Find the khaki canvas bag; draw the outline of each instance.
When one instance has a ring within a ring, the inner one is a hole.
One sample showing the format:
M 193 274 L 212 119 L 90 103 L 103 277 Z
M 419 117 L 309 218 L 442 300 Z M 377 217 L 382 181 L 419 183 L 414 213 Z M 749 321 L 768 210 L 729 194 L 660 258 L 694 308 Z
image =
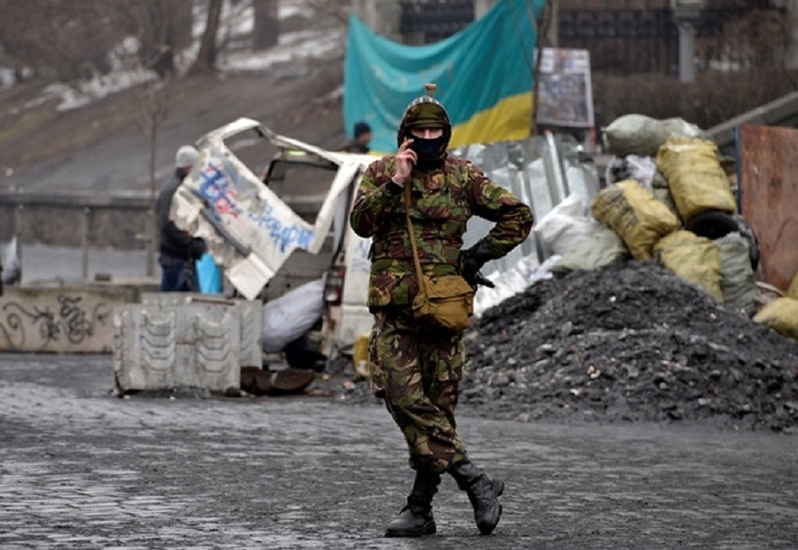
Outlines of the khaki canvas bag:
M 424 327 L 434 331 L 453 333 L 461 332 L 469 327 L 469 319 L 473 312 L 473 301 L 475 290 L 464 278 L 458 275 L 451 275 L 432 277 L 423 274 L 421 268 L 413 226 L 409 215 L 410 193 L 410 181 L 405 184 L 406 191 L 405 196 L 406 218 L 414 260 L 419 289 L 412 305 L 414 319 Z

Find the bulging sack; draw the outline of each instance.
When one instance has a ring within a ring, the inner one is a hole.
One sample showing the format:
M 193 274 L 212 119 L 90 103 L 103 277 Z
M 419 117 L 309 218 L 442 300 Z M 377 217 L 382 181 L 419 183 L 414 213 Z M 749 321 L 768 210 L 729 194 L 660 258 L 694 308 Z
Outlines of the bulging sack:
M 469 319 L 473 312 L 474 289 L 463 277 L 455 275 L 433 277 L 424 276 L 412 307 L 415 320 L 427 329 L 454 333 L 464 331 L 469 325 Z

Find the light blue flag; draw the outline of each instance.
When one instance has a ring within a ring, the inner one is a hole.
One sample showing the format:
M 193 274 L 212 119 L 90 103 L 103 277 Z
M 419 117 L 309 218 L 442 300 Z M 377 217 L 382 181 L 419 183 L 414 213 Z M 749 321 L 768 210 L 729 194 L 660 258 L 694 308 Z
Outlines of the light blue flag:
M 490 143 L 496 141 L 529 138 L 532 113 L 534 54 L 537 38 L 536 23 L 546 0 L 500 0 L 488 13 L 458 33 L 440 42 L 422 46 L 409 46 L 393 42 L 375 34 L 354 15 L 350 16 L 344 80 L 344 122 L 349 133 L 357 121 L 366 121 L 372 128 L 371 149 L 377 153 L 391 153 L 397 149 L 396 136 L 402 114 L 411 101 L 425 93 L 424 84 L 433 83 L 438 85 L 436 97 L 448 111 L 453 127 L 450 148 L 475 143 Z

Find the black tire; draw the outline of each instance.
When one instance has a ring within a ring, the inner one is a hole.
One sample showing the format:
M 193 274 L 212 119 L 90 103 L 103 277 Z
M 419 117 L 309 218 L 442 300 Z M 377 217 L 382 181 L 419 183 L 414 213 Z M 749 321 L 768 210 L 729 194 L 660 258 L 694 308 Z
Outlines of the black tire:
M 725 236 L 732 232 L 739 232 L 748 244 L 749 256 L 753 271 L 757 270 L 760 259 L 760 253 L 757 238 L 752 229 L 740 214 L 711 210 L 698 215 L 685 224 L 685 229 L 699 236 L 715 240 Z

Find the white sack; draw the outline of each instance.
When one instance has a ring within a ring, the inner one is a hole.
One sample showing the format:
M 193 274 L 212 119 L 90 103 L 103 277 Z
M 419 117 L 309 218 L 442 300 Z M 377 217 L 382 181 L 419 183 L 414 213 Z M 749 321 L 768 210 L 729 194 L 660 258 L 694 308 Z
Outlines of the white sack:
M 288 292 L 282 296 L 263 305 L 262 312 L 262 350 L 267 353 L 275 353 L 283 350 L 286 345 L 304 334 L 312 327 L 322 314 L 325 279 L 321 278 L 304 284 Z
M 557 205 L 540 220 L 535 228 L 535 233 L 547 252 L 557 255 L 563 255 L 596 230 L 601 225 L 591 217 L 585 215 L 585 210 L 581 200 L 576 194 L 571 194 Z

